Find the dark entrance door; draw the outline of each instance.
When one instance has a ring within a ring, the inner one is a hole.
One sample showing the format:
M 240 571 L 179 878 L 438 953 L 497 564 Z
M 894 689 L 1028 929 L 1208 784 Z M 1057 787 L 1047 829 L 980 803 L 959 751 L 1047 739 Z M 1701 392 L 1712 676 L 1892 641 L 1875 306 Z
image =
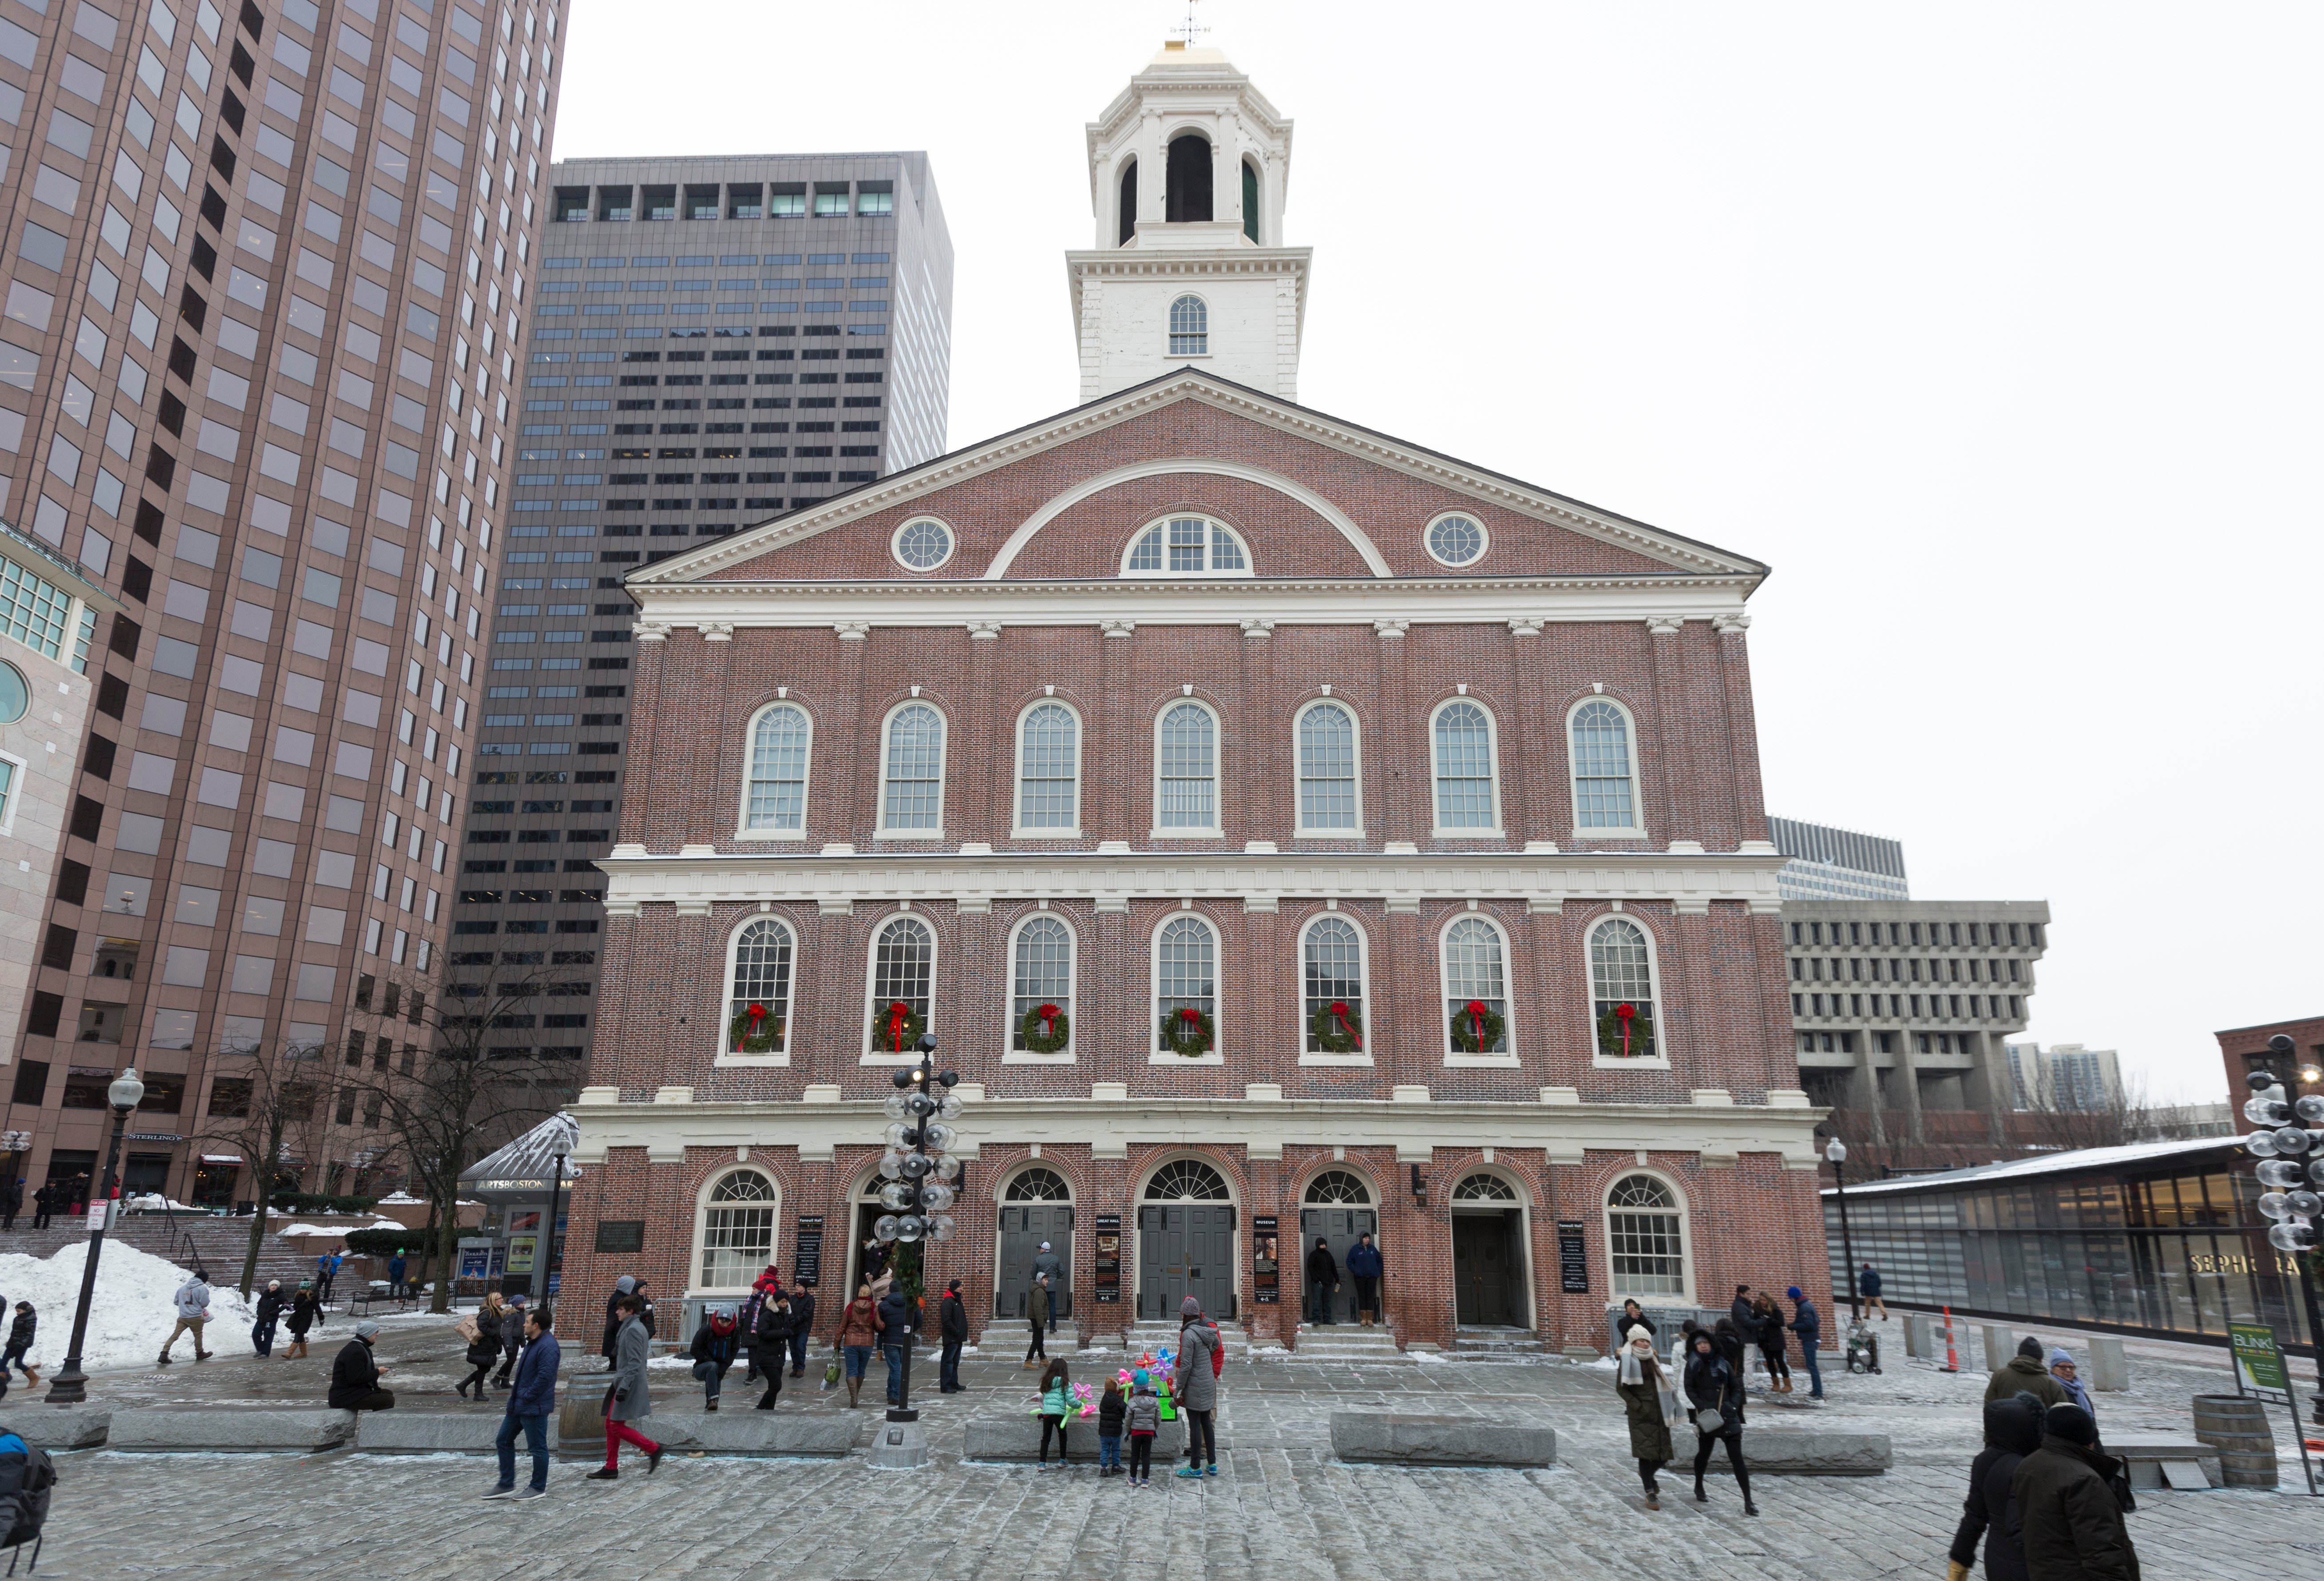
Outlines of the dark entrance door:
M 1043 1241 L 1048 1242 L 1067 1270 L 1059 1288 L 1052 1290 L 1053 1315 L 1060 1318 L 1072 1317 L 1070 1268 L 1074 1209 L 1064 1204 L 1041 1203 L 1002 1207 L 1000 1212 L 1000 1255 L 996 1295 L 996 1317 L 1006 1318 L 1026 1319 L 1034 1259 Z
M 1516 1327 L 1518 1282 L 1512 1258 L 1514 1213 L 1456 1214 L 1452 1216 L 1453 1256 L 1457 1321 L 1464 1326 Z
M 1141 1206 L 1139 1216 L 1139 1273 L 1137 1313 L 1141 1319 L 1167 1319 L 1176 1317 L 1185 1298 L 1192 1294 L 1213 1319 L 1223 1319 L 1234 1317 L 1233 1234 L 1236 1212 L 1231 1205 L 1176 1204 Z
M 1347 1254 L 1360 1234 L 1372 1234 L 1376 1248 L 1379 1244 L 1376 1212 L 1370 1207 L 1314 1207 L 1302 1209 L 1299 1261 L 1303 1321 L 1312 1309 L 1313 1290 L 1305 1279 L 1305 1260 L 1320 1234 L 1342 1271 L 1339 1291 L 1332 1297 L 1329 1316 L 1333 1322 L 1355 1320 L 1356 1286 L 1345 1271 Z

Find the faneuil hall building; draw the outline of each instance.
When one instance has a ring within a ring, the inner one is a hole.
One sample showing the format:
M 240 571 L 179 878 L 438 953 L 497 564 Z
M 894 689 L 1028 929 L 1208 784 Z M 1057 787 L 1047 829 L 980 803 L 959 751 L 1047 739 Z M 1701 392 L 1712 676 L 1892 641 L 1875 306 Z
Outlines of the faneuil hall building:
M 1796 1085 L 1775 877 L 1757 763 L 1745 629 L 1765 565 L 1299 405 L 1296 387 L 1311 256 L 1281 236 L 1293 125 L 1216 51 L 1170 45 L 1086 128 L 1096 244 L 1066 258 L 1080 349 L 1081 404 L 633 574 L 638 653 L 630 795 L 607 872 L 606 975 L 581 1125 L 565 1290 L 588 1304 L 622 1273 L 648 1276 L 663 1304 L 739 1299 L 768 1261 L 818 1275 L 827 1331 L 876 1216 L 890 1076 L 925 1030 L 967 1099 L 954 1234 L 920 1246 L 928 1290 L 962 1278 L 974 1324 L 1020 1336 L 1033 1253 L 1048 1240 L 1068 1266 L 1065 1315 L 1086 1340 L 1174 1319 L 1186 1295 L 1258 1345 L 1298 1343 L 1298 1259 L 1323 1234 L 1338 1258 L 1367 1229 L 1384 1253 L 1383 1316 L 1397 1345 L 1602 1344 L 1609 1304 L 1722 1305 L 1738 1281 L 1827 1292 L 1812 1110 Z

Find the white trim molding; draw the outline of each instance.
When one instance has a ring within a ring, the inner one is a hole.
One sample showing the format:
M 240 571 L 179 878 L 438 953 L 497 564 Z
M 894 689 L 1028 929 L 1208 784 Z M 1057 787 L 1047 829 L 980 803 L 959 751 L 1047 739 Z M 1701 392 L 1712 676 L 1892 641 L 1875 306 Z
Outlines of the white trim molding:
M 1151 460 L 1114 468 L 1077 483 L 1048 500 L 1010 535 L 982 574 L 983 581 L 1005 580 L 1015 559 L 1036 533 L 1074 505 L 1116 486 L 1146 478 L 1187 474 L 1222 476 L 1258 485 L 1296 501 L 1329 522 L 1360 557 L 1375 577 L 1390 578 L 1395 573 L 1368 534 L 1346 513 L 1302 484 L 1267 469 L 1207 458 L 1185 457 Z M 1142 523 L 1123 547 L 1120 561 L 1126 578 L 1128 558 L 1139 540 L 1156 524 L 1150 520 Z M 1248 560 L 1252 548 L 1240 533 L 1234 534 Z M 1253 572 L 1234 573 L 1247 581 Z

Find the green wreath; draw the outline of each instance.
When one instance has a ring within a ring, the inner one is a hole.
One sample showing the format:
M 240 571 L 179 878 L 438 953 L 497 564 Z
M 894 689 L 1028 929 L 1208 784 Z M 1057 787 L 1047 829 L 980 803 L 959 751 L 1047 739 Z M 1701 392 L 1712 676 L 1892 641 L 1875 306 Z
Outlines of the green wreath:
M 1053 1004 L 1044 1004 L 1028 1009 L 1020 1022 L 1019 1035 L 1024 1048 L 1030 1052 L 1048 1054 L 1062 1050 L 1068 1043 L 1070 1032 L 1069 1018 L 1064 1009 Z M 1041 1032 L 1040 1028 L 1046 1019 L 1053 1029 L 1047 1035 Z
M 1342 1002 L 1333 1002 L 1318 1005 L 1310 1017 L 1309 1031 L 1311 1037 L 1322 1050 L 1336 1054 L 1363 1051 L 1361 1016 L 1356 1008 Z
M 784 1028 L 784 1018 L 762 1004 L 752 1003 L 736 1013 L 730 1022 L 727 1030 L 727 1040 L 733 1053 L 762 1053 L 773 1049 L 780 1041 Z M 761 1012 L 754 1019 L 752 1010 Z
M 1161 1020 L 1159 1037 L 1164 1048 L 1183 1058 L 1197 1058 L 1210 1051 L 1214 1044 L 1214 1024 L 1210 1014 L 1188 1007 L 1165 1015 Z M 1189 1027 L 1193 1029 L 1190 1035 L 1185 1030 Z
M 1628 1020 L 1628 1057 L 1649 1058 L 1655 1055 L 1655 1032 L 1650 1012 L 1640 1011 L 1635 1006 L 1625 1003 L 1610 1008 L 1598 1018 L 1597 1030 L 1600 1050 L 1603 1055 L 1618 1058 L 1625 1055 L 1623 1021 Z M 1632 1015 L 1627 1019 L 1619 1013 L 1626 1009 L 1632 1011 Z
M 1470 1005 L 1456 1010 L 1450 1019 L 1450 1029 L 1454 1049 L 1459 1051 L 1480 1055 L 1489 1052 L 1500 1043 L 1505 1028 L 1505 1019 L 1480 1001 L 1472 1001 Z M 1481 1038 L 1477 1031 L 1481 1022 Z
M 874 1051 L 894 1053 L 913 1049 L 925 1030 L 925 1018 L 899 1000 L 875 1010 L 872 1023 L 872 1044 Z M 891 1018 L 898 1008 L 902 1008 L 903 1015 L 899 1033 L 890 1033 Z

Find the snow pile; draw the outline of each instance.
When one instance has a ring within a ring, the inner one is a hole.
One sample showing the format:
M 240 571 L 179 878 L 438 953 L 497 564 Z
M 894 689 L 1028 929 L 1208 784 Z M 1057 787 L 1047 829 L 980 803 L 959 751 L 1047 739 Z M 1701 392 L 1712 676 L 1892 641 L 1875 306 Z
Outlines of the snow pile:
M 90 1371 L 151 1364 L 176 1321 L 174 1295 L 189 1277 L 189 1270 L 120 1242 L 107 1241 L 100 1260 L 83 1349 L 83 1366 Z M 16 1301 L 31 1301 L 38 1315 L 38 1331 L 30 1359 L 37 1369 L 60 1364 L 66 1353 L 86 1262 L 87 1242 L 76 1240 L 45 1260 L 20 1253 L 0 1253 L 0 1293 L 12 1322 Z M 203 1344 L 213 1351 L 244 1336 L 254 1320 L 254 1310 L 232 1288 L 214 1288 Z M 182 1338 L 174 1354 L 180 1359 L 191 1360 L 192 1350 Z M 213 1269 L 213 1278 L 229 1277 Z
M 351 1232 L 369 1230 L 409 1231 L 409 1227 L 392 1220 L 381 1217 L 370 1225 L 324 1226 L 305 1223 L 300 1223 L 272 1231 L 274 1234 L 286 1237 L 298 1236 L 321 1236 L 343 1238 Z
M 382 1203 L 402 1205 L 415 1205 L 427 1200 L 412 1197 L 400 1189 L 376 1200 Z

